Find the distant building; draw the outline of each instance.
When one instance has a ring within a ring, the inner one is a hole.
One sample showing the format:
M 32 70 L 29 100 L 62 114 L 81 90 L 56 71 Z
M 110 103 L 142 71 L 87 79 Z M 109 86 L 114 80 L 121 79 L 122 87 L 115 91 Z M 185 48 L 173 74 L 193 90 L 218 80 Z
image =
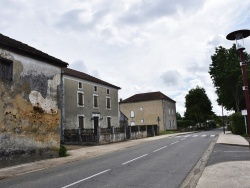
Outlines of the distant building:
M 120 102 L 120 110 L 127 118 L 128 116 L 128 124 L 132 126 L 137 125 L 159 125 L 161 131 L 162 130 L 173 130 L 177 129 L 176 116 L 176 102 L 162 93 L 160 92 L 151 92 L 149 93 L 143 93 L 134 95 Z
M 63 93 L 62 98 L 62 125 L 63 129 L 92 129 L 96 130 L 98 126 L 99 127 L 104 128 L 115 126 L 113 127 L 119 127 L 119 113 L 118 94 L 118 90 L 121 88 L 116 86 L 82 72 L 67 68 L 64 68 L 62 72 Z

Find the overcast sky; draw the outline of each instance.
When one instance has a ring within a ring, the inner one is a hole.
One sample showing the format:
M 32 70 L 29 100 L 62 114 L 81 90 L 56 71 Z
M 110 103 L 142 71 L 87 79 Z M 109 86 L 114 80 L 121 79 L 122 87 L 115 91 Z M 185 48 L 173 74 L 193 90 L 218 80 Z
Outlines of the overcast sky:
M 27 44 L 53 56 L 69 63 L 69 67 L 86 73 L 123 88 L 119 92 L 119 97 L 124 99 L 138 93 L 160 91 L 176 101 L 177 112 L 183 114 L 185 110 L 185 97 L 189 90 L 199 86 L 204 88 L 213 105 L 213 110 L 217 115 L 221 115 L 221 107 L 216 104 L 217 97 L 208 70 L 211 63 L 211 56 L 214 52 L 215 47 L 221 45 L 227 48 L 231 47 L 234 42 L 225 40 L 226 35 L 232 31 L 242 29 L 250 29 L 250 1 L 245 0 L 153 0 L 26 0 L 0 0 L 0 33 Z M 245 42 L 246 50 L 250 53 L 250 36 Z

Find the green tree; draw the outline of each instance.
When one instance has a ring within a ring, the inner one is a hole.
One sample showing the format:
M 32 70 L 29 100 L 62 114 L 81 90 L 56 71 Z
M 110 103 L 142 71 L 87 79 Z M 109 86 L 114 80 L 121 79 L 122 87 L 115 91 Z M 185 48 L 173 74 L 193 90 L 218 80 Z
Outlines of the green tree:
M 204 122 L 209 119 L 214 114 L 212 110 L 212 106 L 211 102 L 206 93 L 205 89 L 198 86 L 194 89 L 191 89 L 184 99 L 186 99 L 185 104 L 186 110 L 185 115 L 185 119 L 193 120 L 200 125 L 203 121 Z
M 213 83 L 215 87 L 218 98 L 217 100 L 218 104 L 224 106 L 226 110 L 233 110 L 237 112 L 244 108 L 245 104 L 244 98 L 244 94 L 242 88 L 243 84 L 240 63 L 239 65 L 240 60 L 235 44 L 229 49 L 226 49 L 221 46 L 215 48 L 215 54 L 211 56 L 212 63 L 209 68 L 209 73 L 212 79 Z M 250 57 L 246 52 L 245 54 L 246 62 L 249 62 Z M 248 69 L 248 75 L 250 74 L 249 67 Z M 248 82 L 249 83 L 250 79 Z
M 178 120 L 182 120 L 181 114 L 178 112 L 176 112 L 176 119 Z

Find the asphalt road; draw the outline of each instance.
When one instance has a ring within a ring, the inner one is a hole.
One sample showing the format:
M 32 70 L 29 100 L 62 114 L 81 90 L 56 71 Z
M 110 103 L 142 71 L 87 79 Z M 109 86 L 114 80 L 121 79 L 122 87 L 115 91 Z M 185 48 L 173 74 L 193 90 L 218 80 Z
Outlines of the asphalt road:
M 207 166 L 209 166 L 217 163 L 231 161 L 249 161 L 250 159 L 250 148 L 247 146 L 240 146 L 230 145 L 220 144 L 216 144 L 212 153 L 209 160 L 208 161 Z
M 69 187 L 73 188 L 78 187 L 90 188 L 107 187 L 123 187 L 121 188 L 130 187 L 142 188 L 149 187 L 166 187 L 170 188 L 179 186 L 200 158 L 211 142 L 219 132 L 218 130 L 208 131 L 179 136 L 170 137 L 158 140 L 148 142 L 108 154 L 67 164 L 57 167 L 47 169 L 7 179 L 0 180 L 0 187 L 21 188 L 27 188 L 31 187 L 40 188 L 56 188 Z

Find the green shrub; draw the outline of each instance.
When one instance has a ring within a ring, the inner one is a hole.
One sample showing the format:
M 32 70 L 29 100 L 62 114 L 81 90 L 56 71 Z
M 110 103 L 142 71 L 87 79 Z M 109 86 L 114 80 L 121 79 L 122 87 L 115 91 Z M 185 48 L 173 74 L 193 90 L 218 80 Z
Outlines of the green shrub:
M 67 148 L 63 145 L 60 145 L 59 153 L 59 157 L 64 157 L 68 156 L 67 152 Z
M 177 120 L 177 127 L 180 128 L 188 128 L 190 126 L 195 126 L 195 122 L 191 120 Z
M 246 133 L 245 127 L 244 118 L 241 114 L 242 113 L 237 112 L 239 113 L 235 113 L 231 116 L 232 118 L 232 122 L 231 129 L 233 134 L 236 134 L 241 135 Z

